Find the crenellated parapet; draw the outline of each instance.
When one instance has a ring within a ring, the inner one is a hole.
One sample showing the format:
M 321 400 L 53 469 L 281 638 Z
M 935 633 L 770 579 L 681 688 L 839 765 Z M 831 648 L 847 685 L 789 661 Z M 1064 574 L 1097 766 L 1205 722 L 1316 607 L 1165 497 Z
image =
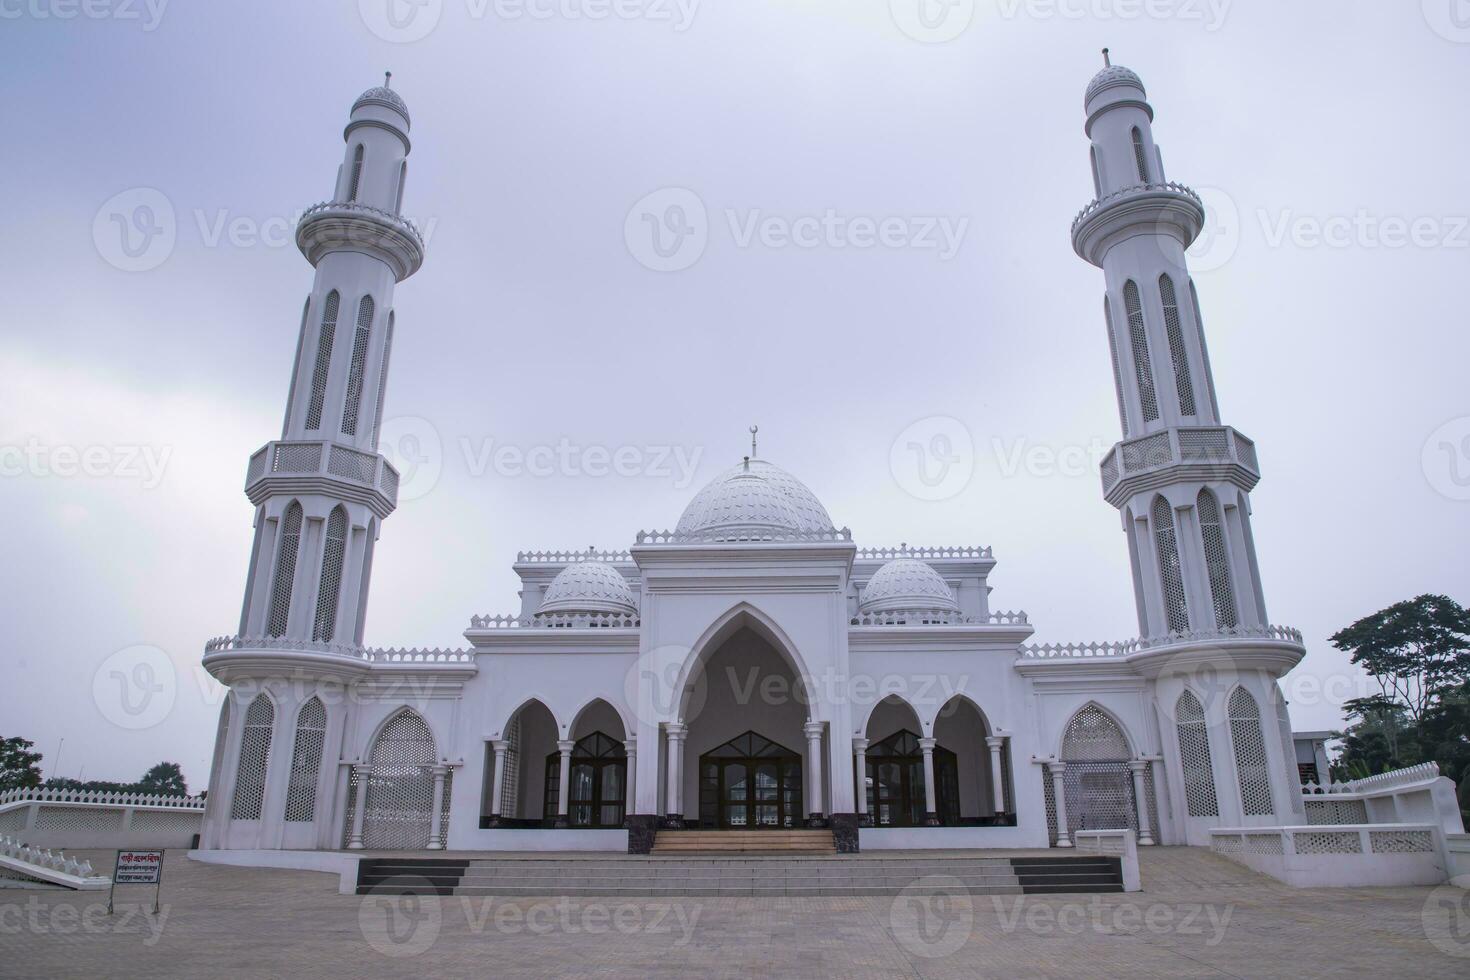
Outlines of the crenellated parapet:
M 326 254 L 336 251 L 356 251 L 379 258 L 392 269 L 396 281 L 400 282 L 414 274 L 422 265 L 425 247 L 423 236 L 412 221 L 393 212 L 354 201 L 328 201 L 313 205 L 304 212 L 297 226 L 296 242 L 303 255 L 316 266 Z

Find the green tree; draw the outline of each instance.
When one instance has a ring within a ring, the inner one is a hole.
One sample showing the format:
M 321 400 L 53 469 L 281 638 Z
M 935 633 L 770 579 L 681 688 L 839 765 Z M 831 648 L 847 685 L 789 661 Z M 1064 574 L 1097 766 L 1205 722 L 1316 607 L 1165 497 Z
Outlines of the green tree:
M 145 773 L 138 785 L 140 792 L 168 795 L 187 795 L 187 786 L 179 764 L 172 762 L 160 762 Z
M 0 793 L 16 789 L 38 787 L 41 783 L 41 772 L 39 764 L 42 758 L 40 753 L 29 751 L 34 743 L 18 736 L 0 739 Z

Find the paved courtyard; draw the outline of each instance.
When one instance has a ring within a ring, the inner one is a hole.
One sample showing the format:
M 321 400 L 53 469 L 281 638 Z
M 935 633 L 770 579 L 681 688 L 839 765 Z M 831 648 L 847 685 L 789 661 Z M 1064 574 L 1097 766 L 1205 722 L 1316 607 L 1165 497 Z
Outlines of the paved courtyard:
M 160 916 L 151 916 L 152 887 L 120 887 L 115 916 L 105 916 L 106 893 L 0 889 L 0 974 L 9 977 L 275 977 L 279 976 L 670 977 L 1179 977 L 1470 976 L 1470 903 L 1459 889 L 1293 890 L 1203 851 L 1160 847 L 1142 853 L 1143 893 L 1098 896 L 701 899 L 362 898 L 338 895 L 335 875 L 207 866 L 173 852 L 167 858 Z M 86 853 L 99 869 L 111 869 L 111 852 Z

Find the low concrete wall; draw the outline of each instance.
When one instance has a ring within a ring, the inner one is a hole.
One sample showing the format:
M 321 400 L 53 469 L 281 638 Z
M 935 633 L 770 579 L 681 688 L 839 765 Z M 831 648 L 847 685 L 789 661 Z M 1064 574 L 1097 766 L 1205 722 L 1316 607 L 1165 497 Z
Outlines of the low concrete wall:
M 451 834 L 450 849 L 456 851 L 477 850 L 514 852 L 605 851 L 626 853 L 628 848 L 628 831 L 624 829 L 480 829 Z M 429 856 L 445 852 L 425 852 Z
M 237 867 L 313 871 L 339 875 L 338 889 L 340 894 L 355 894 L 360 855 L 340 852 L 288 851 L 280 850 L 189 850 L 188 857 L 193 860 L 208 864 Z M 424 852 L 427 857 L 442 856 L 442 852 Z
M 1444 836 L 1437 824 L 1370 824 L 1366 825 L 1318 825 L 1277 827 L 1222 828 L 1211 831 L 1211 850 L 1295 887 L 1379 887 L 1441 884 L 1449 877 Z
M 1045 828 L 1001 827 L 918 827 L 898 828 L 859 828 L 859 844 L 862 851 L 874 850 L 913 849 L 1045 848 L 1049 846 Z
M 11 799 L 0 805 L 0 830 L 34 847 L 78 849 L 147 848 L 189 848 L 202 829 L 203 804 L 150 805 L 144 802 L 127 802 L 129 798 L 114 794 L 80 795 L 75 799 L 57 799 L 55 794 L 38 791 L 33 799 Z

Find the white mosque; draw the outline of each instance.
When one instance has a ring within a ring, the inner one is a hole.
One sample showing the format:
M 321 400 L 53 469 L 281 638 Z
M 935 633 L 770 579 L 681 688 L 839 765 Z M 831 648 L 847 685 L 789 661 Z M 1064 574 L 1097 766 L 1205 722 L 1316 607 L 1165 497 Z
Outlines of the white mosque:
M 694 832 L 822 830 L 839 850 L 1070 846 L 1078 830 L 1130 827 L 1141 844 L 1208 844 L 1210 828 L 1305 824 L 1290 724 L 1278 681 L 1305 655 L 1300 633 L 1269 624 L 1251 528 L 1249 493 L 1260 479 L 1254 443 L 1221 420 L 1186 250 L 1201 232 L 1206 214 L 1196 193 L 1166 178 L 1142 81 L 1130 69 L 1109 65 L 1086 88 L 1086 124 L 1096 196 L 1071 227 L 1075 252 L 1105 273 L 1104 313 L 1123 437 L 1102 462 L 1102 493 L 1118 510 L 1130 560 L 1141 639 L 1036 647 L 1026 615 L 992 608 L 990 548 L 861 547 L 799 478 L 753 452 L 695 494 L 671 531 L 638 532 L 625 550 L 518 554 L 519 610 L 470 620 L 467 651 L 382 651 L 363 646 L 374 543 L 396 504 L 398 473 L 377 450 L 394 332 L 394 287 L 421 267 L 424 241 L 400 212 L 408 170 L 410 111 L 386 82 L 353 103 L 334 195 L 302 216 L 296 240 L 317 273 L 303 313 L 282 434 L 250 457 L 245 488 L 256 514 L 239 634 L 209 642 L 203 664 L 230 690 L 219 720 L 201 847 L 208 849 L 650 850 L 657 838 Z

